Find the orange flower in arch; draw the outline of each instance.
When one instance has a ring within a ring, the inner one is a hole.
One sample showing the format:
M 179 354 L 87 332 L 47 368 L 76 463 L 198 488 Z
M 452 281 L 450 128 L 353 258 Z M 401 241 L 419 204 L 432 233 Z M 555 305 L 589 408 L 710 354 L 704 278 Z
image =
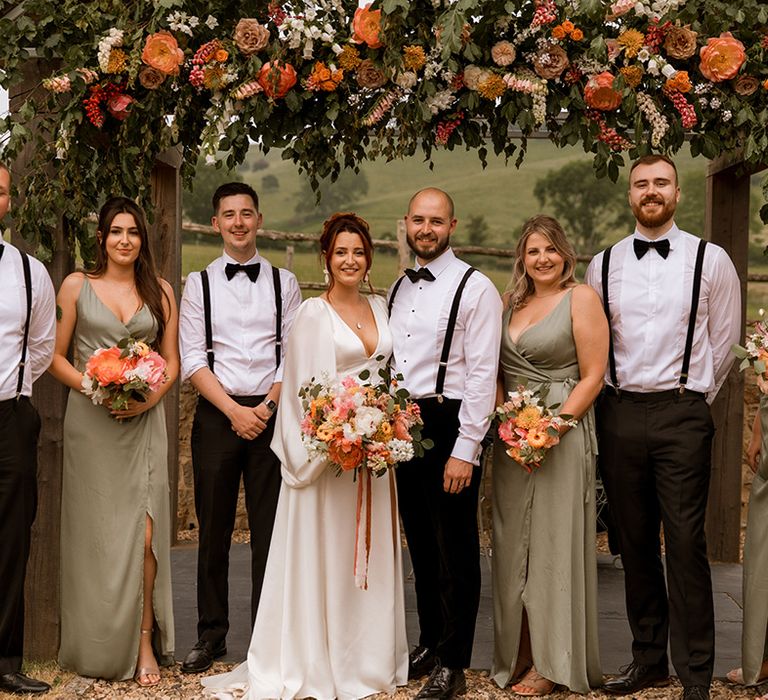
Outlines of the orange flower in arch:
M 267 62 L 262 67 L 258 76 L 258 81 L 264 90 L 264 94 L 273 99 L 279 99 L 285 96 L 288 92 L 297 82 L 297 75 L 293 65 L 286 63 L 275 63 Z
M 601 111 L 612 111 L 620 106 L 622 99 L 622 93 L 613 88 L 614 75 L 606 71 L 589 78 L 584 90 L 584 98 L 588 106 Z
M 707 79 L 713 82 L 720 82 L 734 78 L 746 59 L 744 45 L 729 32 L 724 32 L 717 38 L 708 39 L 707 45 L 700 49 L 700 71 Z
M 165 75 L 178 75 L 180 66 L 184 61 L 184 53 L 179 47 L 176 39 L 169 31 L 160 31 L 147 37 L 142 54 L 142 61 Z
M 352 23 L 352 30 L 353 34 L 352 41 L 355 43 L 365 43 L 369 48 L 376 49 L 382 46 L 380 39 L 381 10 L 370 10 L 371 3 L 362 7 L 358 7 L 355 12 Z

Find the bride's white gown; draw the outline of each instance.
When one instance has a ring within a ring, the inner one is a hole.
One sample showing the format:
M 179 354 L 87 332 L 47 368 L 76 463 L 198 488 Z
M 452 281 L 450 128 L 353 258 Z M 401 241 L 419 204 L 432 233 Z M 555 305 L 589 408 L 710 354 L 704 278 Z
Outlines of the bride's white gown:
M 297 392 L 303 382 L 323 374 L 355 377 L 366 368 L 375 376 L 381 364 L 374 358 L 391 354 L 392 343 L 385 301 L 377 296 L 369 298 L 380 334 L 373 356 L 367 357 L 361 341 L 324 300 L 311 297 L 300 306 L 290 337 L 272 448 L 281 459 L 283 481 L 259 608 L 246 661 L 230 673 L 202 679 L 208 695 L 219 698 L 246 698 L 250 700 L 304 698 L 354 700 L 376 693 L 387 692 L 407 683 L 408 652 L 405 627 L 401 554 L 394 479 L 391 473 L 372 481 L 371 540 L 367 591 L 356 587 L 353 571 L 355 544 L 357 486 L 349 473 L 337 477 L 322 458 L 309 461 L 301 441 L 299 426 L 303 416 Z

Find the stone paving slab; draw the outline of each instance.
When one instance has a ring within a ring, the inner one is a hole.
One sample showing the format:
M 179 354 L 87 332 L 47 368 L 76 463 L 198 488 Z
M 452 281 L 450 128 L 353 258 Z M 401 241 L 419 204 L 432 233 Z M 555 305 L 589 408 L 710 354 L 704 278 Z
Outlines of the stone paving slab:
M 630 659 L 631 637 L 625 614 L 623 572 L 617 559 L 610 555 L 598 554 L 598 595 L 601 662 L 604 674 L 616 674 Z M 741 564 L 712 564 L 716 627 L 716 652 L 715 677 L 723 678 L 727 671 L 740 664 L 741 604 Z M 175 547 L 171 552 L 176 626 L 176 657 L 180 662 L 196 640 L 196 569 L 197 545 L 192 544 Z M 230 557 L 230 631 L 227 639 L 228 653 L 224 661 L 238 662 L 245 658 L 250 639 L 250 549 L 248 544 L 233 544 Z M 488 669 L 491 665 L 493 649 L 493 631 L 490 562 L 484 557 L 481 563 L 482 579 L 481 598 L 472 661 L 473 668 Z M 418 635 L 415 596 L 409 562 L 406 549 L 404 553 L 406 622 L 409 643 L 414 644 Z

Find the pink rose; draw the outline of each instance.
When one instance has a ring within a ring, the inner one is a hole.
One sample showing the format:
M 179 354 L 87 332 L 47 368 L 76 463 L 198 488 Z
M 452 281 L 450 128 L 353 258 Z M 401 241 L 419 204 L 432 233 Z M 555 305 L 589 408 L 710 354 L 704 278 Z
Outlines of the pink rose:
M 507 444 L 516 443 L 517 437 L 514 431 L 514 425 L 513 421 L 509 420 L 499 424 L 498 430 L 499 438 Z
M 119 94 L 112 97 L 107 104 L 107 109 L 112 116 L 121 121 L 127 118 L 130 112 L 130 108 L 135 99 L 125 94 Z
M 145 379 L 151 391 L 156 391 L 166 380 L 166 362 L 160 354 L 156 352 L 152 352 L 139 360 L 137 364 L 137 368 Z

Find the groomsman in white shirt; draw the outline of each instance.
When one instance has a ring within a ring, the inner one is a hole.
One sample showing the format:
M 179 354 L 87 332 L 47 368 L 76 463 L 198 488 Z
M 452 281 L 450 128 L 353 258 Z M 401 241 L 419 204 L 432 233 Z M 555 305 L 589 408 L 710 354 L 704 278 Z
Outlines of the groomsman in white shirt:
M 611 345 L 605 391 L 598 403 L 598 434 L 601 472 L 615 523 L 625 576 L 626 603 L 633 640 L 633 661 L 622 675 L 607 682 L 603 690 L 615 694 L 632 694 L 645 687 L 668 684 L 667 643 L 686 700 L 708 700 L 714 660 L 714 622 L 712 588 L 704 530 L 714 428 L 709 409 L 732 364 L 731 346 L 740 338 L 741 318 L 740 280 L 726 251 L 679 229 L 673 220 L 680 193 L 675 163 L 661 155 L 640 158 L 630 169 L 629 202 L 636 220 L 635 232 L 591 260 L 585 281 L 602 296 L 611 328 Z M 660 524 L 664 531 L 667 573 L 666 586 L 660 551 Z
M 399 506 L 414 571 L 420 631 L 419 643 L 410 655 L 409 679 L 430 675 L 416 698 L 448 700 L 466 692 L 464 671 L 470 663 L 480 592 L 480 571 L 477 508 L 481 475 L 480 461 L 481 445 L 494 405 L 500 346 L 502 305 L 498 292 L 488 278 L 456 257 L 450 247 L 450 238 L 457 225 L 452 198 L 441 190 L 429 187 L 413 195 L 405 220 L 408 244 L 416 256 L 416 265 L 394 284 L 389 295 L 392 334 L 394 341 L 394 369 L 404 377 L 403 385 L 419 404 L 424 422 L 423 436 L 436 444 L 424 456 L 398 466 L 397 481 Z
M 234 182 L 221 185 L 213 195 L 213 228 L 221 235 L 224 252 L 203 271 L 189 274 L 180 307 L 180 347 L 183 379 L 189 379 L 200 394 L 192 431 L 192 452 L 196 510 L 199 526 L 197 590 L 198 602 L 198 642 L 182 662 L 182 671 L 192 673 L 208 670 L 215 659 L 226 654 L 226 637 L 229 627 L 228 592 L 229 551 L 236 513 L 239 486 L 242 475 L 251 540 L 252 574 L 251 623 L 256 616 L 281 482 L 279 462 L 270 448 L 273 430 L 273 417 L 279 398 L 285 342 L 302 296 L 294 274 L 274 267 L 257 252 L 256 237 L 262 221 L 257 194 L 248 184 Z
M 21 673 L 24 625 L 24 582 L 30 547 L 31 531 L 37 508 L 37 453 L 40 419 L 30 400 L 33 382 L 45 372 L 52 360 L 55 339 L 56 309 L 53 285 L 43 265 L 3 240 L 0 229 L 0 543 L 0 691 L 16 694 L 43 693 L 51 689 L 49 685 Z M 0 222 L 8 212 L 10 200 L 10 173 L 6 166 L 0 162 Z

